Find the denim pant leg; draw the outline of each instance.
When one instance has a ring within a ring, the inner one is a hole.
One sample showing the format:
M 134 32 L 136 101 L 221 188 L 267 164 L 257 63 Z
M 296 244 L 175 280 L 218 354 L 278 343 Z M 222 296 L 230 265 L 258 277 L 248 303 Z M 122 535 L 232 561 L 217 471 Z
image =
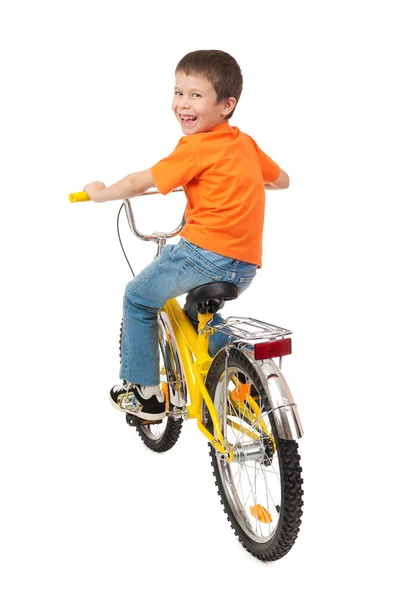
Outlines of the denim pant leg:
M 160 256 L 138 274 L 132 281 L 127 284 L 123 301 L 123 327 L 122 338 L 120 378 L 141 385 L 155 386 L 160 382 L 159 363 L 158 329 L 157 316 L 159 308 L 163 306 L 168 299 L 178 296 L 182 293 L 176 283 L 176 275 L 184 261 L 178 260 L 179 250 L 178 246 L 168 245 L 163 250 Z

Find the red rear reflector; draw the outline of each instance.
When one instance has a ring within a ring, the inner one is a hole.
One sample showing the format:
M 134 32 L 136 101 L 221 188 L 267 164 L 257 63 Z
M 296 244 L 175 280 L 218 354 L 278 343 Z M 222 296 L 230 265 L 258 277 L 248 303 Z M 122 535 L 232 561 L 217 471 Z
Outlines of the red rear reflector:
M 254 345 L 254 355 L 256 360 L 260 360 L 273 358 L 280 357 L 291 354 L 292 350 L 291 338 L 284 339 L 263 343 L 258 343 Z

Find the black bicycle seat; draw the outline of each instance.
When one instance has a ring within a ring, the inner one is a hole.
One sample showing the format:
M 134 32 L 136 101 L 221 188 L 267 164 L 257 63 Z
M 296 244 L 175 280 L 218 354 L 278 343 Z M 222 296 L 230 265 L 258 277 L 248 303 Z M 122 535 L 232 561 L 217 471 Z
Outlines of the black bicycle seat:
M 202 311 L 202 303 L 207 303 L 213 300 L 218 300 L 220 305 L 224 301 L 231 300 L 237 298 L 239 293 L 236 285 L 229 282 L 214 282 L 195 287 L 189 292 L 186 298 L 186 305 L 198 304 L 199 312 L 211 312 L 210 308 L 207 304 Z M 212 311 L 212 312 L 216 312 L 217 309 Z

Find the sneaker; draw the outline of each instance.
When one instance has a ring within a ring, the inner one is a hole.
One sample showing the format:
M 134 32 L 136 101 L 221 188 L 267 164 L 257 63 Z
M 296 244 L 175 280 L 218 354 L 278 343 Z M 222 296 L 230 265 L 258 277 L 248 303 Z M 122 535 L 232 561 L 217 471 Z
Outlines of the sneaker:
M 165 404 L 165 394 L 161 391 L 156 394 L 146 398 L 146 392 L 144 395 L 144 386 L 140 386 L 130 383 L 114 386 L 110 391 L 110 401 L 117 409 L 134 415 L 139 418 L 149 420 L 160 420 L 166 417 Z

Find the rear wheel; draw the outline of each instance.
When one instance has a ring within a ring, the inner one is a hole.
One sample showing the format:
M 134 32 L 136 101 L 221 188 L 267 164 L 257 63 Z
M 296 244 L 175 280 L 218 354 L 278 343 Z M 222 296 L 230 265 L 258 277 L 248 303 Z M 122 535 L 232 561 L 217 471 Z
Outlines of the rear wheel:
M 218 412 L 224 438 L 236 449 L 234 461 L 228 462 L 210 445 L 213 470 L 222 504 L 234 531 L 245 548 L 259 559 L 269 561 L 280 559 L 291 549 L 298 535 L 302 512 L 302 484 L 300 460 L 297 442 L 279 438 L 262 383 L 253 366 L 241 352 L 232 348 L 228 357 L 226 378 L 226 353 L 218 354 L 207 376 L 206 386 Z M 204 406 L 204 416 L 209 429 L 209 413 Z
M 126 422 L 131 426 L 135 426 L 138 433 L 144 443 L 152 450 L 156 452 L 164 452 L 169 450 L 174 446 L 178 439 L 181 431 L 183 422 L 182 419 L 175 419 L 170 415 L 160 421 L 154 422 L 145 421 L 127 413 L 126 416 Z M 159 339 L 160 371 L 160 384 L 163 391 L 166 396 L 167 412 L 173 410 L 173 405 L 170 398 L 169 382 L 173 381 L 174 375 L 166 370 L 164 358 L 164 341 L 161 329 Z M 120 353 L 122 338 L 123 324 L 122 322 L 120 333 Z M 174 386 L 172 386 L 172 394 Z M 160 320 L 159 327 L 161 327 Z

